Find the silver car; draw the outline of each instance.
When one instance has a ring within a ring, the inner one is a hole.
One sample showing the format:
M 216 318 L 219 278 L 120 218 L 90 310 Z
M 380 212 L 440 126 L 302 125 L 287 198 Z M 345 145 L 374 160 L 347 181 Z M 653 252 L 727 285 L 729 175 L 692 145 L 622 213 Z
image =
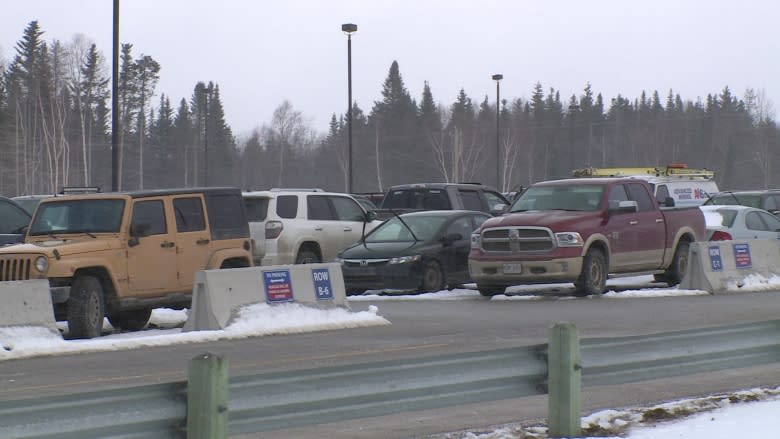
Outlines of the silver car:
M 727 240 L 770 239 L 780 239 L 780 219 L 766 210 L 740 205 L 708 205 L 700 207 L 704 214 L 709 241 Z

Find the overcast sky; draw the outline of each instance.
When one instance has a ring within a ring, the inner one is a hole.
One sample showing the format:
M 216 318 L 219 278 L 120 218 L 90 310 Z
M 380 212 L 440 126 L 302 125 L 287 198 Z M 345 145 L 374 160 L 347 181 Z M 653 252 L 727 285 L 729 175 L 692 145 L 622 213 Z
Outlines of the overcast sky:
M 378 98 L 392 61 L 397 59 L 402 77 L 413 98 L 419 100 L 425 80 L 429 82 L 436 101 L 450 106 L 461 88 L 476 102 L 495 101 L 496 87 L 491 75 L 502 73 L 501 99 L 528 98 L 536 81 L 560 91 L 563 99 L 581 92 L 587 82 L 608 101 L 619 93 L 632 99 L 657 89 L 664 101 L 670 88 L 689 101 L 720 91 L 727 85 L 740 98 L 748 87 L 765 92 L 776 108 L 780 105 L 780 3 L 770 0 L 593 0 L 552 0 L 543 2 L 523 0 L 393 0 L 290 0 L 282 2 L 242 0 L 120 0 L 120 42 L 134 44 L 134 56 L 151 55 L 163 66 L 157 92 L 169 95 L 175 108 L 181 98 L 190 98 L 196 81 L 214 81 L 219 84 L 228 123 L 238 136 L 269 122 L 274 109 L 286 99 L 310 121 L 315 130 L 326 131 L 331 114 L 347 113 L 347 36 L 340 31 L 342 23 L 356 23 L 359 29 L 352 37 L 353 98 L 367 113 Z M 0 18 L 0 55 L 7 61 L 15 54 L 14 46 L 31 20 L 38 20 L 47 42 L 56 38 L 67 43 L 79 32 L 94 41 L 110 63 L 112 40 L 112 0 L 25 0 L 3 2 Z

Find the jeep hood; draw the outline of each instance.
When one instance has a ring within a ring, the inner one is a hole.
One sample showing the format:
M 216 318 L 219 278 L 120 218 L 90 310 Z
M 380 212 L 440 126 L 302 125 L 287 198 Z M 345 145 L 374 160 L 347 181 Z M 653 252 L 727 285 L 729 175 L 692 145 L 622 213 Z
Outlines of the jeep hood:
M 0 249 L 0 254 L 42 254 L 53 255 L 55 248 L 60 256 L 72 255 L 116 248 L 120 242 L 116 239 L 77 238 L 75 239 L 54 239 L 33 243 L 18 244 Z
M 602 212 L 598 211 L 593 212 L 589 211 L 575 211 L 551 210 L 549 211 L 532 211 L 512 213 L 505 214 L 501 216 L 489 219 L 483 224 L 482 229 L 498 227 L 523 226 L 536 227 L 543 227 L 550 228 L 553 232 L 565 231 L 576 224 L 578 229 L 584 224 L 601 224 L 605 219 Z

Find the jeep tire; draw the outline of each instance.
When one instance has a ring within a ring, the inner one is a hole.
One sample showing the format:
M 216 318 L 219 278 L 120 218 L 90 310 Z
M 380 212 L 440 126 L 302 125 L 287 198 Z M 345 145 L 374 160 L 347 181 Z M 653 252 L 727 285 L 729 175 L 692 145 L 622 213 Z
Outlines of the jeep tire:
M 152 312 L 151 308 L 142 308 L 138 309 L 125 310 L 109 313 L 108 317 L 108 321 L 116 328 L 129 331 L 137 331 L 143 329 L 147 324 Z
M 71 287 L 69 298 L 67 302 L 67 316 L 69 333 L 71 338 L 94 338 L 100 336 L 102 332 L 105 308 L 103 290 L 102 286 L 98 278 L 90 275 L 78 275 L 74 280 Z

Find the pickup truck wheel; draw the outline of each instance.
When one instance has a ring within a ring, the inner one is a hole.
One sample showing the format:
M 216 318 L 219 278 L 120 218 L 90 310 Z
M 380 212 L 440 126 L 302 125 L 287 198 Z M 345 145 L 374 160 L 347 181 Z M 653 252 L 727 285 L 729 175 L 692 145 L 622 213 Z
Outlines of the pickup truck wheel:
M 113 327 L 129 331 L 137 331 L 143 329 L 147 324 L 152 312 L 151 308 L 144 308 L 140 309 L 127 310 L 110 313 L 109 312 L 108 319 Z
M 498 286 L 482 285 L 477 284 L 477 288 L 480 294 L 485 297 L 492 297 L 498 295 L 505 294 L 505 287 Z
M 296 258 L 295 264 L 307 264 L 320 263 L 319 257 L 313 251 L 306 249 L 302 249 L 304 250 L 300 250 Z
M 661 282 L 666 282 L 670 287 L 680 283 L 687 270 L 689 254 L 690 243 L 686 241 L 682 241 L 678 243 L 670 267 L 662 274 L 653 276 L 655 280 Z
M 441 266 L 437 261 L 431 260 L 426 263 L 424 268 L 420 290 L 424 292 L 435 292 L 443 290 L 445 287 L 445 277 Z
M 583 265 L 581 274 L 575 283 L 575 295 L 580 296 L 584 296 L 604 293 L 606 289 L 607 267 L 604 255 L 600 250 L 590 249 L 586 254 L 583 260 Z
M 70 337 L 75 338 L 94 338 L 100 336 L 102 331 L 104 316 L 104 299 L 102 286 L 100 282 L 95 276 L 83 275 L 77 277 L 72 284 L 69 298 L 67 302 L 67 318 Z

